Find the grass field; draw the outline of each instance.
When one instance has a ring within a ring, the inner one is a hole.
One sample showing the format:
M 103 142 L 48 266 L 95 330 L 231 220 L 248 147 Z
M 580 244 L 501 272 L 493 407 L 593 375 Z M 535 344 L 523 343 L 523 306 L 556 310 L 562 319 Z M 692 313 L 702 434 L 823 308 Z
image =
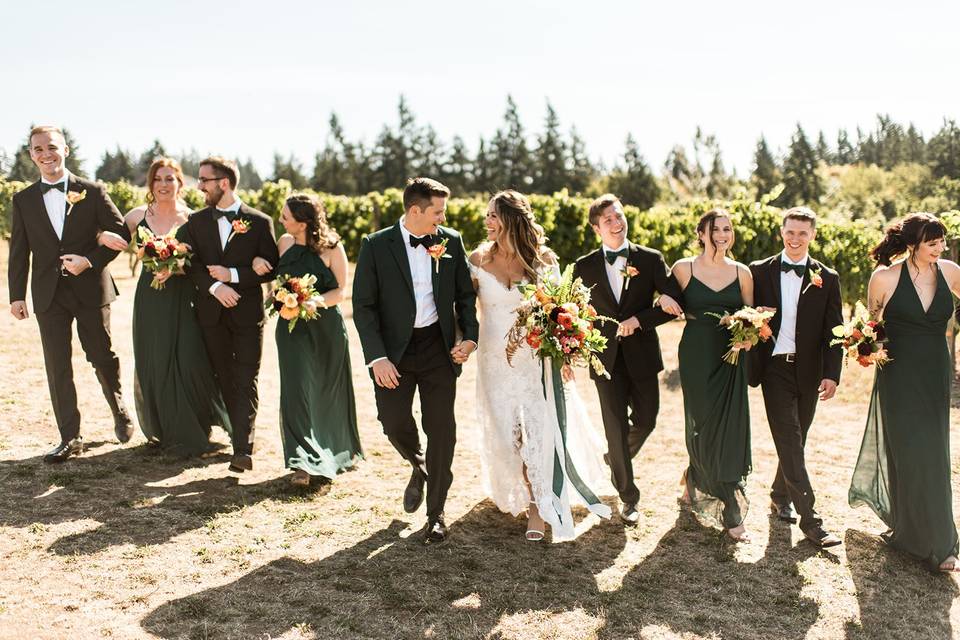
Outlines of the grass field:
M 419 538 L 424 514 L 405 515 L 400 502 L 409 471 L 381 433 L 353 325 L 348 320 L 361 433 L 368 460 L 327 486 L 306 491 L 289 489 L 280 454 L 278 423 L 278 377 L 272 322 L 267 328 L 260 384 L 261 405 L 254 472 L 237 477 L 226 473 L 227 455 L 190 461 L 168 458 L 147 447 L 139 433 L 124 447 L 113 441 L 112 421 L 94 376 L 75 340 L 74 365 L 89 452 L 61 466 L 43 465 L 40 457 L 58 438 L 49 402 L 36 320 L 17 322 L 8 314 L 5 276 L 0 290 L 0 559 L 0 638 L 495 638 L 499 639 L 664 638 L 950 638 L 960 621 L 956 578 L 932 574 L 913 561 L 885 548 L 877 536 L 883 525 L 868 510 L 851 510 L 845 501 L 850 472 L 857 455 L 871 380 L 864 370 L 848 370 L 837 398 L 821 406 L 807 446 L 809 466 L 825 522 L 846 544 L 829 551 L 816 551 L 798 532 L 767 517 L 767 491 L 777 463 L 758 391 L 750 390 L 755 468 L 747 490 L 753 504 L 746 522 L 754 537 L 752 545 L 730 545 L 718 530 L 703 527 L 677 509 L 678 481 L 686 462 L 676 351 L 682 325 L 674 322 L 661 330 L 667 371 L 662 377 L 662 406 L 658 428 L 635 461 L 643 518 L 634 530 L 580 512 L 582 533 L 572 543 L 536 545 L 523 541 L 524 522 L 499 512 L 481 493 L 474 413 L 475 362 L 467 366 L 459 385 L 459 442 L 447 512 L 452 537 L 440 547 L 425 548 Z M 130 325 L 134 283 L 120 259 L 113 266 L 122 295 L 113 306 L 113 336 L 131 409 L 132 357 Z M 578 385 L 599 430 L 599 408 L 585 372 L 578 372 Z M 956 471 L 960 440 L 955 429 L 953 458 Z M 0 246 L 0 270 L 6 272 L 6 245 Z

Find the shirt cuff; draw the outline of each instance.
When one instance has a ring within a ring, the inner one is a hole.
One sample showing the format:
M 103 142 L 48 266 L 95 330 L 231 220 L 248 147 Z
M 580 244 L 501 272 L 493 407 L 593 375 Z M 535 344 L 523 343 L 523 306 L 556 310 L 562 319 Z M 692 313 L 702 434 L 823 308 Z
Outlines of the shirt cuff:
M 239 283 L 239 279 L 238 272 L 236 268 L 229 268 L 230 274 L 231 279 L 230 280 L 231 283 Z
M 208 290 L 211 295 L 214 295 L 214 293 L 218 287 L 219 287 L 224 283 L 217 281 L 212 284 Z
M 368 369 L 369 368 L 372 368 L 374 364 L 383 360 L 387 360 L 388 359 L 385 355 L 384 357 L 377 358 L 372 361 L 366 365 Z

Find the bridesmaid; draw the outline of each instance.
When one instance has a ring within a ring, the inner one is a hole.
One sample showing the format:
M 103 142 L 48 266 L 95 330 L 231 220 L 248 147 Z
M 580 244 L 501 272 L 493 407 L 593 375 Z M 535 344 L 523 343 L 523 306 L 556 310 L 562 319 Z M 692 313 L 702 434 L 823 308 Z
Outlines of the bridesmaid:
M 135 294 L 132 325 L 135 365 L 134 384 L 135 406 L 140 426 L 147 440 L 177 455 L 199 455 L 211 450 L 210 436 L 212 424 L 221 425 L 230 433 L 229 418 L 215 381 L 192 305 L 195 289 L 187 278 L 162 274 L 159 279 L 165 282 L 164 289 L 157 290 L 149 286 L 155 275 L 142 268 Z M 158 235 L 165 235 L 186 221 L 189 211 L 179 197 L 184 181 L 180 164 L 171 158 L 159 158 L 150 165 L 147 176 L 147 204 L 133 209 L 124 217 L 135 243 L 139 243 L 139 227 L 143 227 Z M 104 234 L 100 241 L 110 246 L 117 240 Z
M 285 320 L 278 321 L 275 333 L 278 351 L 281 383 L 281 432 L 286 467 L 295 470 L 290 483 L 300 486 L 309 485 L 311 477 L 334 478 L 339 471 L 353 467 L 363 456 L 359 438 L 346 328 L 338 304 L 343 300 L 347 276 L 347 256 L 338 236 L 328 225 L 322 204 L 313 196 L 299 194 L 288 197 L 279 218 L 286 232 L 278 241 L 280 258 L 276 273 L 288 276 L 314 275 L 317 279 L 315 289 L 324 297 L 327 308 L 319 311 L 316 319 L 307 322 L 299 321 L 291 333 Z M 254 269 L 265 274 L 270 267 L 260 259 L 254 261 Z
M 707 313 L 723 314 L 753 303 L 753 281 L 748 267 L 726 256 L 736 237 L 729 213 L 722 209 L 713 209 L 701 217 L 696 228 L 701 253 L 697 257 L 680 259 L 673 267 L 673 273 L 684 292 L 687 319 L 679 347 L 679 368 L 686 420 L 686 439 L 689 461 L 682 483 L 685 489 L 681 502 L 702 516 L 720 523 L 731 538 L 739 542 L 750 542 L 744 523 L 749 503 L 745 494 L 746 477 L 751 473 L 750 423 L 747 393 L 746 357 L 742 354 L 736 366 L 722 360 L 728 348 L 730 333 L 718 325 L 718 318 Z
M 876 372 L 864 437 L 849 492 L 850 505 L 868 504 L 891 530 L 882 535 L 893 548 L 903 550 L 941 571 L 958 571 L 958 536 L 952 509 L 949 431 L 950 394 L 953 372 L 944 332 L 955 308 L 951 294 L 960 295 L 960 267 L 954 262 L 939 259 L 945 248 L 946 227 L 936 218 L 928 213 L 914 213 L 888 228 L 882 241 L 871 254 L 879 264 L 868 285 L 869 308 L 874 317 L 884 319 L 891 361 Z M 892 263 L 892 259 L 905 254 L 905 258 Z

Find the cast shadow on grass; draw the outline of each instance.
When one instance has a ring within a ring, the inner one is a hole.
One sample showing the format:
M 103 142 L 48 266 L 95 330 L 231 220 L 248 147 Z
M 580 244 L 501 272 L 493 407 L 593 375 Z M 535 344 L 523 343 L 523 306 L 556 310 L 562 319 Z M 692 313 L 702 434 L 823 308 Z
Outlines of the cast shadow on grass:
M 226 474 L 227 452 L 207 458 L 186 458 L 169 456 L 147 445 L 136 447 L 118 449 L 99 455 L 83 455 L 59 466 L 43 465 L 40 457 L 11 461 L 0 461 L 0 476 L 5 490 L 0 494 L 0 526 L 25 527 L 36 524 L 51 525 L 85 519 L 100 521 L 100 526 L 58 539 L 48 549 L 59 555 L 92 554 L 117 545 L 131 544 L 138 546 L 161 544 L 180 534 L 202 527 L 213 517 L 271 498 L 283 498 L 292 494 L 282 478 L 237 488 L 238 480 Z M 171 486 L 151 486 L 177 476 L 188 469 L 223 465 L 224 477 L 199 480 Z
M 859 621 L 851 619 L 847 624 L 847 640 L 863 640 L 885 638 L 953 638 L 950 618 L 951 605 L 960 593 L 956 583 L 951 577 L 929 571 L 924 564 L 906 554 L 890 548 L 879 537 L 851 529 L 846 532 L 845 539 L 848 563 L 856 590 L 860 612 Z
M 399 533 L 408 525 L 397 520 L 351 547 L 311 563 L 287 557 L 266 564 L 234 582 L 169 602 L 148 614 L 142 623 L 145 630 L 162 638 L 243 637 L 277 637 L 294 628 L 312 631 L 317 638 L 481 638 L 489 635 L 505 615 L 533 610 L 559 614 L 577 608 L 592 609 L 600 596 L 594 575 L 612 565 L 627 543 L 623 526 L 615 522 L 598 523 L 574 541 L 556 545 L 523 541 L 523 521 L 501 513 L 486 500 L 451 525 L 451 539 L 439 546 L 425 547 L 419 532 L 404 538 Z

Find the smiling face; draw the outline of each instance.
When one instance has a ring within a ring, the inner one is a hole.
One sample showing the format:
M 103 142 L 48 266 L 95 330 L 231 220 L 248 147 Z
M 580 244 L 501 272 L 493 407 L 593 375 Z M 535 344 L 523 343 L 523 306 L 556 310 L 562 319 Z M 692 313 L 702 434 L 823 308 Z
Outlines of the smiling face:
M 503 225 L 496 211 L 495 205 L 492 200 L 489 204 L 485 219 L 485 223 L 487 235 L 487 240 L 495 242 L 498 240 L 503 230 Z
M 152 193 L 155 201 L 159 203 L 175 201 L 178 198 L 181 185 L 175 170 L 171 167 L 164 166 L 157 169 L 151 187 Z
M 781 235 L 784 246 L 784 251 L 787 257 L 794 262 L 799 262 L 807 256 L 810 242 L 816 237 L 816 229 L 810 221 L 787 218 L 784 223 L 781 229 Z
M 711 255 L 715 253 L 725 254 L 733 244 L 735 236 L 732 223 L 729 217 L 723 215 L 719 215 L 712 219 L 712 225 L 708 223 L 707 228 L 699 233 L 699 238 L 704 247 L 704 253 Z
M 210 165 L 202 165 L 199 169 L 198 178 L 199 188 L 205 195 L 205 202 L 207 206 L 216 206 L 224 196 L 225 190 L 229 188 L 229 180 L 225 177 L 218 177 L 216 169 Z
M 596 234 L 597 233 L 604 245 L 610 249 L 617 249 L 622 246 L 626 239 L 627 231 L 627 222 L 622 208 L 619 203 L 613 203 L 605 208 L 601 213 L 596 224 L 591 225 Z
M 65 160 L 69 155 L 69 149 L 62 134 L 55 131 L 35 133 L 30 140 L 30 158 L 38 168 L 43 178 L 50 182 L 57 182 L 63 177 L 65 166 Z
M 918 264 L 933 264 L 938 260 L 946 248 L 945 238 L 939 237 L 922 242 L 911 248 L 913 260 Z
M 288 205 L 285 204 L 281 212 L 279 219 L 285 230 L 288 233 L 296 238 L 298 238 L 305 233 L 306 223 L 297 221 L 294 217 Z
M 445 220 L 447 198 L 442 196 L 432 196 L 429 205 L 424 208 L 417 204 L 413 204 L 407 211 L 405 217 L 405 225 L 412 234 L 417 235 L 435 234 L 438 228 Z

